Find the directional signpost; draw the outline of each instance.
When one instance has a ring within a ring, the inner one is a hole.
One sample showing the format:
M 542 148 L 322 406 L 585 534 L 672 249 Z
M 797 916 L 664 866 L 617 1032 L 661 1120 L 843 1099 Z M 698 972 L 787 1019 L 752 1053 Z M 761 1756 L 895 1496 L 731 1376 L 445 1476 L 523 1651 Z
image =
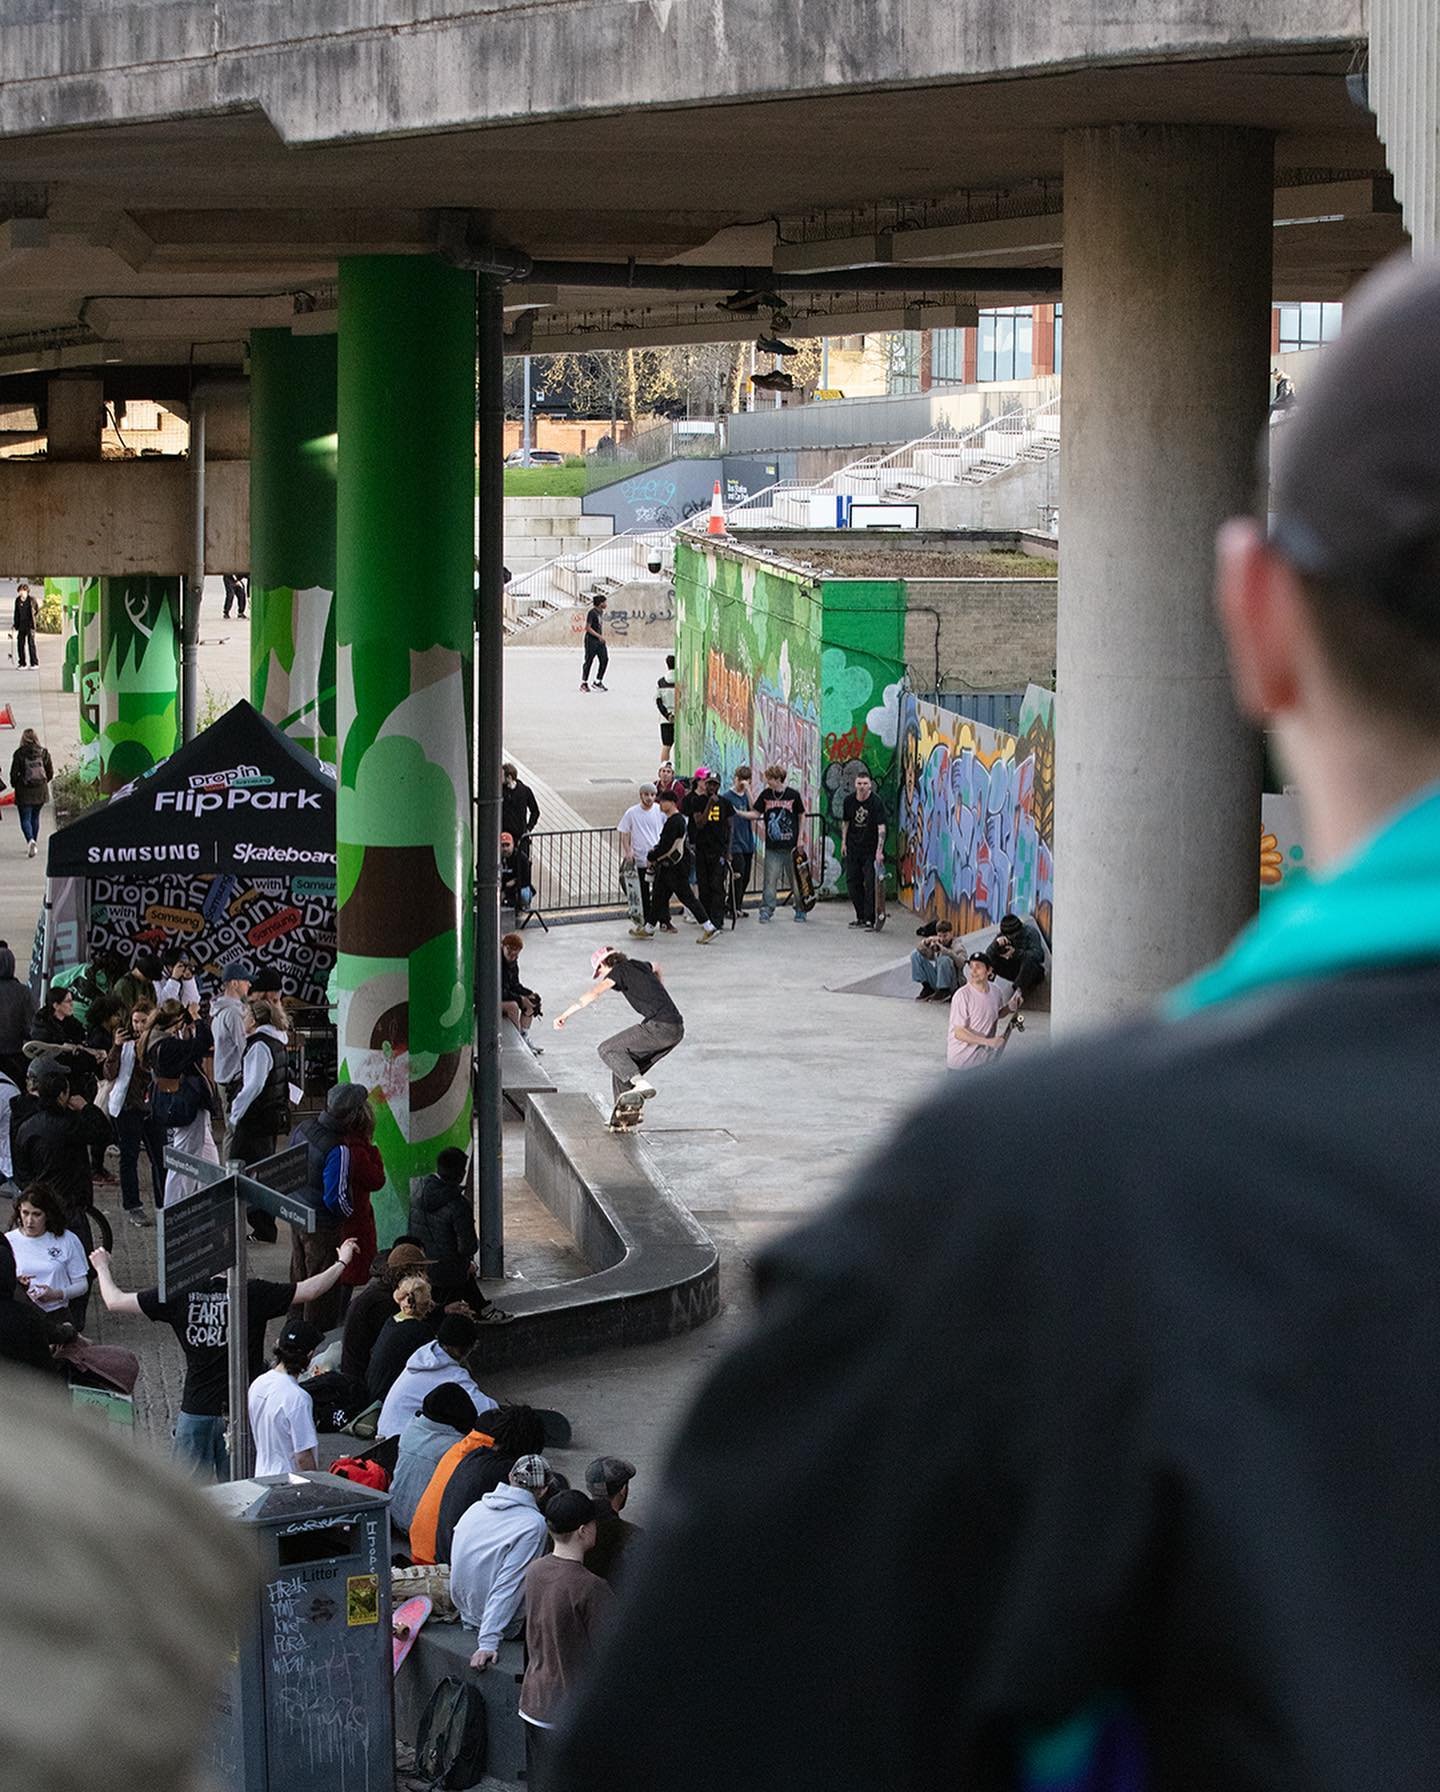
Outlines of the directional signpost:
M 163 1300 L 189 1291 L 223 1270 L 227 1275 L 228 1304 L 229 1442 L 231 1480 L 248 1477 L 253 1461 L 248 1422 L 247 1208 L 260 1208 L 304 1231 L 315 1231 L 319 1212 L 306 1197 L 308 1153 L 298 1145 L 251 1164 L 221 1166 L 167 1147 L 164 1164 L 200 1184 L 195 1192 L 161 1211 L 159 1233 L 159 1286 Z

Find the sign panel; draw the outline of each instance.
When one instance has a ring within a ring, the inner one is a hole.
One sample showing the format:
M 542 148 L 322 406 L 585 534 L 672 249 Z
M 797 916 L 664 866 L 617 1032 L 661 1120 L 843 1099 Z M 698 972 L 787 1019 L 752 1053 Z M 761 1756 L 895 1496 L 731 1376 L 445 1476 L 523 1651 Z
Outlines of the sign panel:
M 307 1232 L 314 1231 L 318 1226 L 319 1212 L 303 1195 L 277 1191 L 255 1180 L 248 1173 L 240 1172 L 235 1179 L 241 1199 L 250 1207 L 258 1208 Z
M 304 1145 L 293 1146 L 244 1167 L 244 1175 L 278 1193 L 294 1193 L 304 1189 L 308 1181 L 308 1151 Z
M 163 1156 L 165 1166 L 191 1178 L 203 1186 L 216 1184 L 229 1179 L 229 1172 L 222 1166 L 208 1160 L 199 1158 L 166 1145 Z
M 308 1197 L 308 1154 L 304 1146 L 295 1146 L 247 1166 L 237 1176 L 242 1196 L 247 1205 L 259 1208 L 308 1232 L 316 1230 L 320 1214 Z
M 235 1256 L 235 1210 L 233 1178 L 223 1176 L 158 1212 L 158 1284 L 161 1300 L 169 1300 L 198 1287 L 231 1267 Z M 189 1171 L 188 1161 L 170 1166 Z

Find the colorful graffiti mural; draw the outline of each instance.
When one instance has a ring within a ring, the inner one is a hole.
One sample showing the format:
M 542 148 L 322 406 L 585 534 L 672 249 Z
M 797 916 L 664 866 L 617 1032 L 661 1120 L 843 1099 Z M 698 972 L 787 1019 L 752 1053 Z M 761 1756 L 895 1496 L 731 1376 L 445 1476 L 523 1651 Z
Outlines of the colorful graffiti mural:
M 1033 913 L 1048 939 L 1053 922 L 1054 695 L 1031 685 L 1022 706 L 1018 736 L 989 728 L 906 694 L 900 704 L 899 886 L 901 899 L 916 912 L 947 919 L 960 933 L 994 923 L 1006 912 Z

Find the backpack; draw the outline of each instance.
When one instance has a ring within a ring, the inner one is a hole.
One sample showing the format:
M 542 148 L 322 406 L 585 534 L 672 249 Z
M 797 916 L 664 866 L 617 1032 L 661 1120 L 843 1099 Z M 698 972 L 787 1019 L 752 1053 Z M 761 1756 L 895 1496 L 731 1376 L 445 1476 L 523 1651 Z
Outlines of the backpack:
M 382 1465 L 365 1457 L 352 1455 L 339 1457 L 330 1464 L 328 1472 L 353 1482 L 384 1492 L 389 1490 L 390 1476 Z
M 42 784 L 46 782 L 45 764 L 42 751 L 34 747 L 27 749 L 20 763 L 21 782 L 27 785 Z
M 461 1792 L 476 1785 L 484 1774 L 488 1745 L 488 1716 L 483 1698 L 476 1686 L 447 1676 L 436 1686 L 420 1718 L 416 1736 L 415 1765 L 416 1775 L 435 1792 Z

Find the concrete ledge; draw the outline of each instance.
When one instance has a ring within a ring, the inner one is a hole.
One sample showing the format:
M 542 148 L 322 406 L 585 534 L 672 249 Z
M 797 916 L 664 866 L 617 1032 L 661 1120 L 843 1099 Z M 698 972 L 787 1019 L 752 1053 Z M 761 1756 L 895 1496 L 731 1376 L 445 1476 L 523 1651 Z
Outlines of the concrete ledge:
M 512 1325 L 486 1329 L 476 1357 L 476 1374 L 669 1337 L 702 1324 L 719 1311 L 719 1257 L 715 1245 L 657 1173 L 638 1137 L 608 1133 L 601 1110 L 589 1096 L 569 1092 L 537 1093 L 527 1097 L 525 1173 L 532 1190 L 570 1231 L 593 1274 L 553 1287 L 505 1297 L 505 1305 L 517 1317 Z
M 497 1662 L 483 1674 L 474 1674 L 467 1665 L 475 1643 L 474 1633 L 457 1622 L 437 1623 L 432 1619 L 422 1630 L 395 1680 L 395 1732 L 397 1741 L 413 1748 L 421 1715 L 436 1686 L 448 1676 L 473 1684 L 482 1694 L 487 1709 L 489 1743 L 485 1778 L 515 1783 L 521 1782 L 525 1759 L 523 1720 L 518 1716 L 519 1683 L 523 1670 L 523 1646 L 519 1640 L 502 1642 Z
M 528 1097 L 534 1093 L 555 1091 L 555 1084 L 527 1046 L 512 1021 L 501 1020 L 501 1081 L 504 1100 L 518 1116 L 524 1117 Z

